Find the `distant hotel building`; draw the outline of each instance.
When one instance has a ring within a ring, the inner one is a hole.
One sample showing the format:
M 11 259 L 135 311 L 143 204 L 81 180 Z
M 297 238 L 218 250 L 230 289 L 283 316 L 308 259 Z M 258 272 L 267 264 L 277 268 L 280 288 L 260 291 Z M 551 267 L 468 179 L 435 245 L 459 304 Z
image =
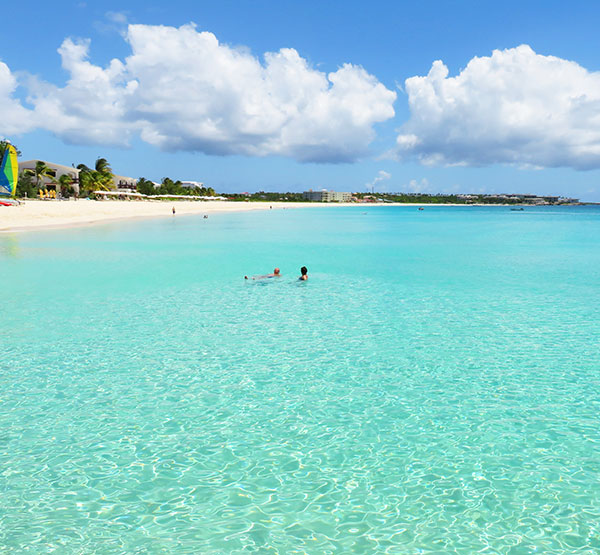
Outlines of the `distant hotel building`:
M 303 193 L 303 196 L 306 200 L 318 202 L 351 202 L 352 194 L 348 192 L 329 191 L 325 190 L 315 191 L 310 190 Z

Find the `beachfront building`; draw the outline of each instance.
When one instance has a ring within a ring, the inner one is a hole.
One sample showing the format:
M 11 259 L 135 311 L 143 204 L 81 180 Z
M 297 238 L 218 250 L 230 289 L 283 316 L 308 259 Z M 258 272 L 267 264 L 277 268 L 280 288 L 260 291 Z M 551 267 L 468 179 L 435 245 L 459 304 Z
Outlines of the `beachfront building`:
M 79 190 L 79 176 L 80 170 L 71 166 L 66 166 L 42 160 L 28 160 L 26 161 L 19 161 L 18 165 L 20 174 L 23 174 L 26 169 L 29 172 L 34 173 L 38 162 L 42 162 L 48 169 L 45 175 L 39 177 L 39 181 L 41 188 L 50 189 L 56 189 L 56 183 L 61 176 L 68 175 L 72 178 L 72 187 L 78 194 Z
M 72 186 L 76 194 L 79 194 L 79 180 L 81 170 L 71 166 L 67 166 L 43 160 L 35 160 L 19 161 L 19 172 L 21 176 L 26 172 L 30 174 L 39 183 L 40 188 L 50 190 L 57 188 L 57 183 L 61 176 L 68 175 L 72 181 Z M 138 179 L 130 177 L 118 175 L 113 175 L 112 182 L 110 189 L 114 191 L 125 192 L 135 192 Z M 47 169 L 43 174 L 36 178 L 35 173 L 36 167 L 40 161 Z
M 138 179 L 130 177 L 122 176 L 113 174 L 113 181 L 111 189 L 118 191 L 131 192 L 136 192 L 137 183 Z
M 203 182 L 193 181 L 181 181 L 181 186 L 185 188 L 195 189 L 196 188 L 200 189 L 200 188 L 204 187 L 204 183 Z
M 303 193 L 303 197 L 308 201 L 321 202 L 350 202 L 352 198 L 352 194 L 348 192 L 329 191 L 324 189 L 317 191 L 313 191 L 312 189 Z

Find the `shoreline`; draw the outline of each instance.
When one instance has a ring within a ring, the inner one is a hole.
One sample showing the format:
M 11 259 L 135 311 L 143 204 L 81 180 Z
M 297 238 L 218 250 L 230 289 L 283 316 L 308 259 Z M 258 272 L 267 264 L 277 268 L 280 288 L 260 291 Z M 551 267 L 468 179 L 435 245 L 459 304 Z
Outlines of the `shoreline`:
M 85 227 L 97 224 L 148 219 L 195 215 L 206 215 L 224 212 L 238 212 L 269 209 L 269 206 L 281 205 L 290 203 L 233 203 L 226 201 L 178 201 L 174 202 L 156 201 L 130 201 L 106 200 L 98 201 L 82 199 L 76 201 L 49 201 L 27 200 L 14 207 L 2 207 L 0 214 L 0 233 L 12 233 L 50 229 L 62 229 L 76 227 Z M 174 206 L 177 214 L 171 213 Z
M 317 207 L 348 207 L 363 208 L 377 206 L 407 206 L 416 207 L 457 206 L 461 207 L 472 206 L 489 206 L 481 204 L 430 204 L 404 203 L 326 203 L 304 202 L 268 202 L 196 201 L 132 201 L 106 200 L 98 201 L 83 199 L 76 201 L 43 201 L 30 199 L 21 202 L 20 206 L 10 207 L 0 207 L 0 233 L 12 233 L 50 229 L 58 229 L 76 227 L 85 227 L 96 224 L 153 218 L 195 215 L 206 215 L 227 212 L 242 212 L 260 210 Z M 177 214 L 171 214 L 174 206 Z M 496 206 L 516 206 L 514 205 L 492 205 Z

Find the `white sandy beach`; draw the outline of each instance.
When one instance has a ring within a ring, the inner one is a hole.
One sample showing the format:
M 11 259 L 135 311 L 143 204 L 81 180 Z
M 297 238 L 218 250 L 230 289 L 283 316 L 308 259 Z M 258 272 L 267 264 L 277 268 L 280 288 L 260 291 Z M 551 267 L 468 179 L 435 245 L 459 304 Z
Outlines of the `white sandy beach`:
M 67 227 L 87 225 L 115 220 L 161 217 L 173 217 L 172 208 L 175 207 L 176 216 L 206 214 L 221 212 L 237 212 L 254 210 L 285 209 L 308 207 L 352 206 L 358 208 L 377 206 L 413 206 L 417 208 L 418 204 L 403 204 L 397 203 L 375 204 L 345 203 L 274 202 L 190 201 L 124 201 L 108 200 L 98 201 L 82 199 L 77 201 L 39 200 L 22 201 L 20 205 L 8 207 L 0 206 L 0 232 L 8 232 L 25 231 L 53 227 Z
M 315 206 L 316 203 L 249 202 L 207 201 L 209 202 L 186 201 L 167 202 L 163 201 L 97 201 L 81 199 L 77 201 L 50 201 L 30 200 L 22 202 L 19 206 L 4 207 L 0 205 L 0 232 L 26 231 L 41 228 L 79 226 L 116 220 L 157 217 L 173 217 L 172 208 L 175 207 L 176 213 L 175 217 L 193 214 L 209 214 L 218 212 L 258 210 L 288 208 L 304 206 Z

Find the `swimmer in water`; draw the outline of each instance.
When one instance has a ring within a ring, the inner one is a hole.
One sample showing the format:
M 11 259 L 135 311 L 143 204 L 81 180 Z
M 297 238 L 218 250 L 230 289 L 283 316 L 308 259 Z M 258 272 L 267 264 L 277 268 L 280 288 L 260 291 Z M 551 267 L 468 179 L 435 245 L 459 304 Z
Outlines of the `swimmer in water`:
M 265 279 L 277 277 L 281 277 L 280 268 L 276 267 L 273 272 L 274 273 L 270 274 L 255 276 L 251 277 L 250 279 L 255 280 Z M 249 279 L 248 277 L 249 276 L 244 276 L 245 279 Z
M 304 266 L 300 268 L 301 274 L 301 275 L 299 278 L 300 281 L 306 281 L 308 278 L 307 272 L 307 268 Z

